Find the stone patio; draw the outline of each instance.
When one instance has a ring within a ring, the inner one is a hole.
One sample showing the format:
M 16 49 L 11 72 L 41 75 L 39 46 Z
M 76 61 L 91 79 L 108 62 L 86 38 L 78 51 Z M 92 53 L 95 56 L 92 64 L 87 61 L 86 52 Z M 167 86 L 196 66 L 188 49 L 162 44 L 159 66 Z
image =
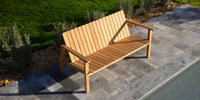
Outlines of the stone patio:
M 65 66 L 64 73 L 59 73 L 58 68 L 59 64 L 57 63 L 51 66 L 45 68 L 31 75 L 25 80 L 20 80 L 0 88 L 0 100 L 79 100 L 136 100 L 174 74 L 195 60 L 200 58 L 200 8 L 189 5 L 186 4 L 175 10 L 167 13 L 147 22 L 146 24 L 154 27 L 157 29 L 153 33 L 151 57 L 150 59 L 145 58 L 146 52 L 146 48 L 125 58 L 122 60 L 95 74 L 90 77 L 90 81 L 91 89 L 90 93 L 86 94 L 84 87 L 84 79 L 83 74 L 69 67 Z M 138 35 L 143 37 L 147 37 L 147 30 L 143 28 L 137 27 L 130 30 L 131 34 Z

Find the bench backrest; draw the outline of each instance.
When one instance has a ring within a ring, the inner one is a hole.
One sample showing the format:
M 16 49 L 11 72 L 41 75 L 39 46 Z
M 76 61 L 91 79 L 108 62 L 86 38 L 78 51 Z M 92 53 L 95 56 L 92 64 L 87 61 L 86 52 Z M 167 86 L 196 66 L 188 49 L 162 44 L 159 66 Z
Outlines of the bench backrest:
M 81 26 L 76 28 L 69 31 L 67 31 L 62 34 L 66 45 L 76 51 L 85 56 L 89 55 L 109 45 L 110 43 L 119 41 L 119 40 L 123 39 L 128 36 L 130 36 L 130 35 L 127 24 L 126 23 L 126 19 L 123 11 L 120 11 L 115 13 L 97 20 Z M 79 59 L 78 58 L 71 54 L 69 54 L 72 62 L 74 62 Z

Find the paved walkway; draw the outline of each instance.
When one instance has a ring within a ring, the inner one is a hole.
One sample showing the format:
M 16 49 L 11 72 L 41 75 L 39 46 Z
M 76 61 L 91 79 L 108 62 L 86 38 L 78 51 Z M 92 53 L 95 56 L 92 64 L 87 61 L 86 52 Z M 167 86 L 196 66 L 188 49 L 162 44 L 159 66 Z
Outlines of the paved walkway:
M 91 92 L 87 94 L 84 93 L 84 79 L 83 74 L 72 69 L 66 66 L 64 69 L 64 73 L 60 73 L 58 70 L 58 65 L 60 64 L 55 64 L 39 71 L 29 76 L 29 78 L 25 80 L 21 80 L 0 88 L 0 100 L 79 100 L 77 99 L 84 100 L 134 100 L 139 98 L 146 93 L 171 76 L 175 73 L 183 68 L 192 62 L 200 57 L 200 9 L 189 5 L 185 5 L 175 10 L 165 14 L 147 22 L 146 24 L 153 26 L 157 29 L 153 33 L 151 59 L 144 58 L 146 53 L 146 49 L 141 50 L 138 52 L 129 56 L 122 60 L 97 73 L 90 77 Z M 135 28 L 130 30 L 132 34 L 137 34 L 137 35 L 147 37 L 147 30 L 139 27 Z

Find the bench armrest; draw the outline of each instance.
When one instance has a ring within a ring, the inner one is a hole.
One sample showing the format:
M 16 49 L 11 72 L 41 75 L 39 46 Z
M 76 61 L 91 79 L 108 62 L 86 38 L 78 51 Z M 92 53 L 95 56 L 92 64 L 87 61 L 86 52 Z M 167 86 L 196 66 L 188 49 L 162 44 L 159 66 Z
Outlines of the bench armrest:
M 76 56 L 80 59 L 84 61 L 85 62 L 90 62 L 90 60 L 86 57 L 74 50 L 70 48 L 65 45 L 60 45 L 62 46 L 60 47 L 65 49 Z
M 140 26 L 151 30 L 155 30 L 155 28 L 141 23 L 135 22 L 131 20 L 126 19 L 127 24 L 128 23 L 135 24 L 136 26 Z

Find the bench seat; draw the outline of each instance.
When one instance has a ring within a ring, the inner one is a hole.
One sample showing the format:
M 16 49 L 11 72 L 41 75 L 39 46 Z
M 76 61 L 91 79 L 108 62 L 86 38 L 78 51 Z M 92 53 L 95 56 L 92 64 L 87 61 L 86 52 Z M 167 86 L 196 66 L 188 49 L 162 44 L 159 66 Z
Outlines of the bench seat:
M 92 61 L 89 64 L 89 75 L 91 75 L 96 72 L 116 62 L 125 57 L 142 48 L 148 45 L 149 41 L 146 39 L 132 35 L 128 37 L 106 47 L 86 57 Z M 72 65 L 78 67 L 79 71 L 83 72 L 84 74 L 84 65 L 82 60 L 75 61 L 77 62 L 72 63 Z

